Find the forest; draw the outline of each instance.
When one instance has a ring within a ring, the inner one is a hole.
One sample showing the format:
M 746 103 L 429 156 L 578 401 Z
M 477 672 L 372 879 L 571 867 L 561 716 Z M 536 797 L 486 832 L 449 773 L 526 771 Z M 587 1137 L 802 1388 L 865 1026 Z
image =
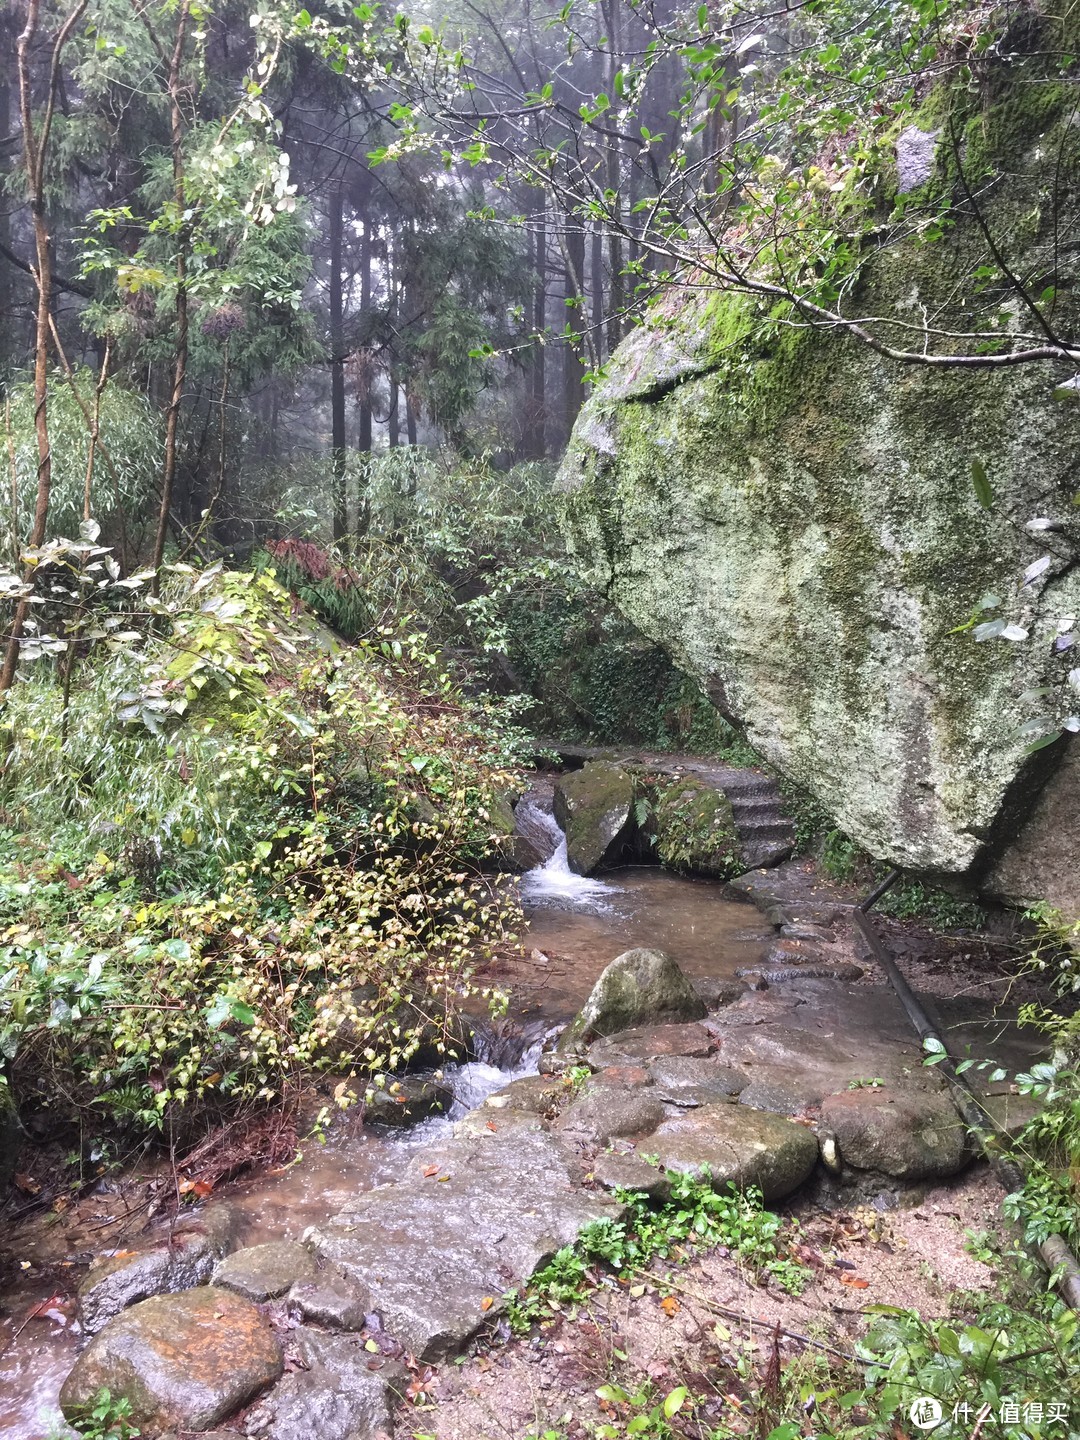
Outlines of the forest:
M 1080 373 L 1080 27 L 1066 0 L 448 0 L 446 5 L 267 0 L 0 0 L 0 1431 L 14 1439 L 612 1440 L 872 1440 L 1065 1440 L 1080 1435 L 1080 966 L 1080 517 L 1075 434 Z

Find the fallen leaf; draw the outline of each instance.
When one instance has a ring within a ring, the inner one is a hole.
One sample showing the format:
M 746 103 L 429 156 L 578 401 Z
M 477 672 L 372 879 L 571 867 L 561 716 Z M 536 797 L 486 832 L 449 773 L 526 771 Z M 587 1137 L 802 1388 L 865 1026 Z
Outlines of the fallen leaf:
M 666 1296 L 660 1302 L 661 1307 L 669 1318 L 673 1317 L 680 1309 L 679 1303 L 674 1296 Z
M 13 1178 L 15 1184 L 19 1189 L 28 1194 L 34 1196 L 40 1193 L 42 1188 L 41 1184 L 28 1175 L 20 1173 L 16 1173 Z
M 869 1281 L 859 1276 L 843 1273 L 839 1277 L 842 1284 L 850 1288 L 864 1289 L 869 1287 Z
M 438 1167 L 433 1165 L 424 1166 L 422 1173 L 425 1178 L 429 1178 L 435 1176 L 438 1172 Z
M 632 1298 L 639 1298 L 645 1294 L 645 1286 L 641 1284 L 630 1286 L 629 1293 Z
M 497 1125 L 491 1121 L 486 1121 L 486 1128 L 490 1131 L 494 1132 L 497 1131 Z
M 481 1309 L 486 1312 L 491 1308 L 494 1303 L 494 1297 L 488 1296 L 484 1296 L 481 1302 Z

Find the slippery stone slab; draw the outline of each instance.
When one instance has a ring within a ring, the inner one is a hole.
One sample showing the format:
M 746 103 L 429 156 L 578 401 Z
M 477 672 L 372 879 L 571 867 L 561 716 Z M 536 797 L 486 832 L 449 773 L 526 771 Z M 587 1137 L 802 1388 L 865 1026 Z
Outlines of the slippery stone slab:
M 665 1199 L 671 1188 L 664 1170 L 651 1165 L 639 1156 L 632 1153 L 622 1153 L 607 1151 L 598 1155 L 593 1163 L 591 1172 L 597 1183 L 610 1190 L 622 1189 L 641 1192 L 657 1200 Z
M 130 1306 L 154 1296 L 175 1293 L 207 1283 L 218 1261 L 236 1248 L 242 1226 L 234 1208 L 218 1203 L 179 1221 L 146 1248 L 98 1258 L 78 1287 L 79 1312 L 85 1334 L 96 1334 L 112 1318 Z
M 606 1144 L 615 1137 L 649 1136 L 665 1117 L 665 1106 L 652 1093 L 651 1088 L 625 1088 L 621 1086 L 602 1085 L 594 1087 L 574 1101 L 560 1114 L 555 1127 L 558 1131 L 599 1144 Z
M 248 1412 L 243 1432 L 255 1440 L 374 1440 L 391 1434 L 395 1389 L 402 1387 L 406 1374 L 402 1364 L 369 1355 L 358 1337 L 327 1335 L 302 1327 L 291 1338 L 303 1369 L 289 1373 Z
M 636 1027 L 594 1043 L 588 1049 L 588 1060 L 597 1068 L 636 1066 L 647 1063 L 661 1056 L 679 1056 L 704 1057 L 714 1053 L 717 1048 L 716 1041 L 708 1029 L 696 1023 Z
M 736 1098 L 748 1085 L 747 1076 L 713 1059 L 703 1059 L 682 1055 L 664 1055 L 650 1061 L 649 1070 L 661 1098 L 668 1098 L 682 1105 L 711 1103 L 726 1097 Z
M 663 1167 L 685 1173 L 701 1174 L 707 1166 L 716 1189 L 730 1183 L 741 1189 L 757 1185 L 767 1202 L 779 1199 L 796 1189 L 813 1171 L 818 1155 L 818 1139 L 809 1129 L 771 1113 L 722 1102 L 685 1111 L 665 1121 L 647 1143 L 650 1154 L 656 1155 Z
M 211 1429 L 282 1375 L 283 1357 L 277 1340 L 260 1311 L 246 1300 L 218 1287 L 204 1286 L 174 1295 L 156 1297 L 137 1303 L 110 1321 L 83 1352 L 61 1389 L 60 1406 L 66 1418 L 76 1417 L 103 1388 L 130 1401 L 132 1422 L 151 1435 L 169 1428 L 199 1431 Z
M 222 1260 L 215 1268 L 212 1282 L 257 1303 L 282 1296 L 294 1283 L 312 1278 L 316 1272 L 316 1264 L 310 1252 L 301 1245 L 287 1241 L 275 1241 L 239 1250 Z
M 305 1236 L 305 1244 L 368 1291 L 387 1331 L 420 1359 L 437 1362 L 451 1354 L 502 1308 L 504 1293 L 528 1278 L 563 1246 L 573 1243 L 584 1226 L 594 1220 L 621 1215 L 621 1207 L 611 1199 L 578 1187 L 576 1165 L 557 1139 L 544 1133 L 519 1132 L 463 1137 L 416 1152 L 400 1182 L 359 1195 L 348 1210 Z
M 840 1157 L 847 1166 L 880 1172 L 893 1178 L 911 1181 L 953 1176 L 969 1162 L 971 1154 L 965 1126 L 948 1096 L 943 1093 L 900 1091 L 881 1088 L 849 1090 L 826 1098 L 821 1107 L 821 1124 L 835 1135 Z

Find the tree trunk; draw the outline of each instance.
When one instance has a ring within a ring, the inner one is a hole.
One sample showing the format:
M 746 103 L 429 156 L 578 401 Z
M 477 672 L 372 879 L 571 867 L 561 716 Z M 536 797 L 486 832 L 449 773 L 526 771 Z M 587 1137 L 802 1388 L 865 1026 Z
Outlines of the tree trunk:
M 51 453 L 48 418 L 48 367 L 52 282 L 52 261 L 45 206 L 45 164 L 56 97 L 60 55 L 87 4 L 81 0 L 65 18 L 54 43 L 46 108 L 39 134 L 34 134 L 32 106 L 32 82 L 29 53 L 40 19 L 40 0 L 29 0 L 26 21 L 16 47 L 21 122 L 23 130 L 23 155 L 34 234 L 35 260 L 34 278 L 37 292 L 35 321 L 34 418 L 38 465 L 34 516 L 29 541 L 30 549 L 39 547 L 45 542 L 51 489 Z M 29 611 L 29 602 L 23 599 L 17 603 L 0 673 L 0 693 L 7 691 L 14 681 L 22 633 Z
M 342 243 L 344 196 L 342 184 L 336 183 L 329 194 L 330 216 L 329 308 L 330 316 L 332 443 L 332 534 L 335 541 L 343 540 L 347 528 L 346 466 L 346 433 L 342 269 Z
M 564 351 L 564 366 L 563 415 L 565 431 L 568 438 L 581 405 L 583 397 L 584 330 L 587 320 L 584 308 L 585 232 L 578 217 L 568 214 L 565 218 L 566 230 L 564 248 L 566 267 L 566 300 L 575 302 L 567 307 L 569 333 Z
M 369 216 L 364 216 L 360 258 L 361 297 L 360 301 L 362 322 L 365 334 L 368 333 L 372 298 L 372 224 Z M 370 366 L 365 372 L 365 382 L 362 386 L 359 398 L 359 426 L 358 449 L 366 453 L 372 450 L 372 399 L 371 386 L 374 379 Z
M 598 357 L 602 363 L 604 355 L 605 290 L 603 228 L 600 222 L 593 223 L 591 236 L 590 274 L 591 306 L 591 324 Z
M 618 140 L 610 139 L 605 148 L 605 185 L 611 195 L 612 221 L 608 233 L 608 297 L 606 338 L 608 354 L 613 353 L 621 339 L 624 302 L 623 266 L 624 260 L 619 224 L 622 201 L 622 161 Z M 622 49 L 621 26 L 621 0 L 605 0 L 604 11 L 608 42 L 608 94 L 615 96 L 614 80 L 619 69 Z
M 546 208 L 541 208 L 537 213 L 532 237 L 534 278 L 532 323 L 535 336 L 531 360 L 529 425 L 527 442 L 531 458 L 543 459 L 546 453 L 546 375 L 547 243 Z
M 188 305 L 186 253 L 189 237 L 187 223 L 182 223 L 177 236 L 175 319 L 175 342 L 171 393 L 166 419 L 161 501 L 151 563 L 155 573 L 153 587 L 156 592 L 168 529 L 177 463 L 177 436 L 187 368 L 188 350 Z M 176 37 L 168 74 L 168 91 L 170 103 L 170 137 L 173 177 L 173 197 L 179 214 L 183 215 L 186 208 L 183 144 L 185 136 L 185 120 L 180 98 L 181 78 L 187 24 L 191 0 L 181 0 L 177 21 Z

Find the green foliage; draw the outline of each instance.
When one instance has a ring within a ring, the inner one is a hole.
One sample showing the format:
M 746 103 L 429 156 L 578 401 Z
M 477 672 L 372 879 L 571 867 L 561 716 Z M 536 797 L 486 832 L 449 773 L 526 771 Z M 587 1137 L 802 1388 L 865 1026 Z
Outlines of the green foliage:
M 62 690 L 46 666 L 11 692 L 3 718 L 6 747 L 0 798 L 6 825 L 0 848 L 0 1042 L 18 1096 L 93 1120 L 104 1111 L 155 1128 L 193 1102 L 225 1106 L 280 1097 L 304 1068 L 394 1070 L 423 1047 L 447 1054 L 456 1045 L 454 1015 L 478 965 L 513 934 L 515 907 L 495 897 L 478 872 L 497 840 L 487 805 L 511 780 L 497 730 L 485 712 L 465 703 L 420 636 L 402 629 L 342 651 L 300 617 L 272 578 L 215 570 L 176 574 L 139 646 L 84 665 L 66 718 Z
M 142 396 L 114 382 L 103 390 L 98 415 L 100 437 L 92 488 L 92 512 L 115 540 L 122 519 L 129 525 L 142 509 L 151 493 L 151 480 L 161 464 L 162 434 L 158 419 Z M 97 376 L 80 367 L 70 382 L 57 370 L 49 378 L 48 407 L 52 478 L 50 525 L 51 533 L 77 539 L 83 517 L 89 431 L 77 394 L 93 419 Z M 30 529 L 37 487 L 38 456 L 35 436 L 33 383 L 28 379 L 16 379 L 9 389 L 10 407 L 4 410 L 4 449 L 14 456 L 18 511 L 12 516 L 12 484 L 0 486 L 0 535 L 8 563 L 17 558 L 11 547 L 12 535 L 25 535 Z
M 507 1318 L 514 1333 L 523 1333 L 554 1309 L 582 1304 L 593 1285 L 596 1266 L 603 1266 L 625 1279 L 645 1272 L 654 1260 L 681 1256 L 688 1246 L 702 1248 L 724 1245 L 758 1281 L 767 1278 L 791 1294 L 800 1294 L 809 1273 L 788 1255 L 780 1217 L 762 1208 L 760 1193 L 753 1189 L 741 1193 L 730 1186 L 721 1192 L 714 1189 L 708 1179 L 668 1171 L 668 1197 L 658 1205 L 641 1192 L 618 1191 L 618 1198 L 628 1207 L 621 1220 L 597 1220 L 584 1228 L 574 1246 L 565 1247 L 535 1275 L 524 1291 L 507 1296 Z
M 355 465 L 348 478 L 353 508 L 362 519 L 361 534 L 331 552 L 301 535 L 269 543 L 256 565 L 272 564 L 282 580 L 346 637 L 367 634 L 402 607 L 424 618 L 431 637 L 471 657 L 470 667 L 486 686 L 503 691 L 509 685 L 533 698 L 529 721 L 537 733 L 609 743 L 627 742 L 718 755 L 734 764 L 757 759 L 659 647 L 649 644 L 579 577 L 561 542 L 560 507 L 550 467 L 532 462 L 502 472 L 482 460 L 445 460 L 433 451 L 404 446 Z M 320 534 L 319 516 L 305 515 L 304 534 Z M 283 514 L 296 514 L 292 497 L 285 496 Z
M 108 1388 L 102 1388 L 81 1414 L 70 1420 L 71 1427 L 82 1440 L 134 1440 L 143 1433 L 131 1421 L 131 1401 L 124 1397 L 114 1397 Z

